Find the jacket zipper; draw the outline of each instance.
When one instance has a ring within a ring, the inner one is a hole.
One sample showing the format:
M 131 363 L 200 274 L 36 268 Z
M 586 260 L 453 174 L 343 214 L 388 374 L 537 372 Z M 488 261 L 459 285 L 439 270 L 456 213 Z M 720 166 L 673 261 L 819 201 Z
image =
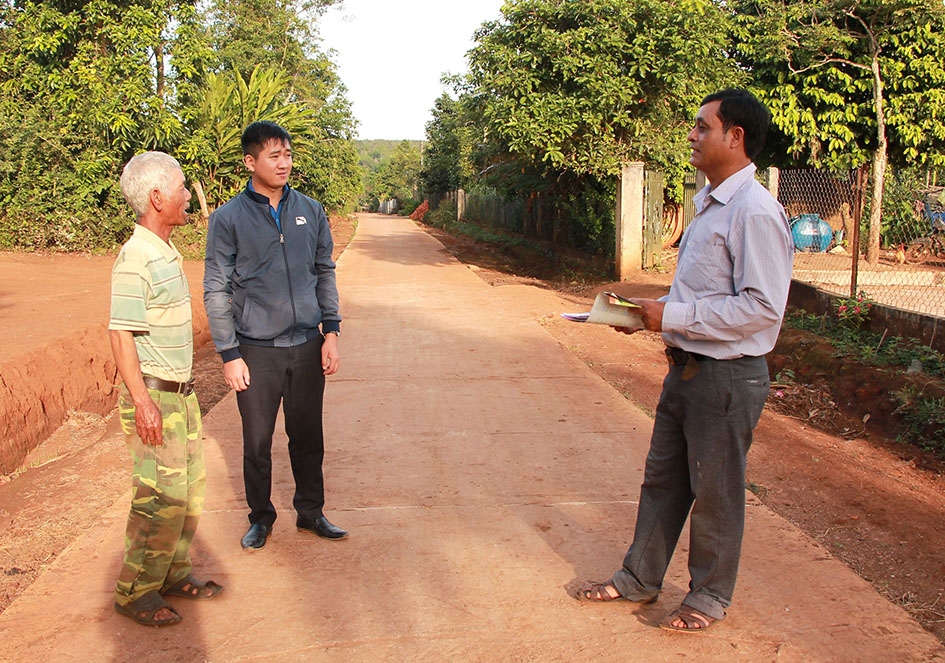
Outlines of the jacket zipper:
M 292 310 L 293 324 L 291 331 L 290 337 L 295 333 L 297 326 L 297 318 L 295 304 L 288 258 L 283 233 L 280 229 L 279 234 L 279 239 L 282 250 L 283 257 L 285 265 L 290 305 Z

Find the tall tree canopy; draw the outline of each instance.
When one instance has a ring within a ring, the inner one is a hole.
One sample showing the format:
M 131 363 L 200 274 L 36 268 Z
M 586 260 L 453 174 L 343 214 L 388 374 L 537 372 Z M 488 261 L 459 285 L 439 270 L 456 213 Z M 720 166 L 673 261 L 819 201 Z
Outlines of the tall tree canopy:
M 685 132 L 703 96 L 736 79 L 737 74 L 725 57 L 728 15 L 714 3 L 706 0 L 582 0 L 512 0 L 503 6 L 503 20 L 484 24 L 477 34 L 477 46 L 469 53 L 471 90 L 481 105 L 485 127 L 519 157 L 547 168 L 604 177 L 618 173 L 622 161 L 642 160 L 680 177 L 686 161 Z
M 298 144 L 298 186 L 336 209 L 353 199 L 359 187 L 355 153 L 351 140 L 355 123 L 332 62 L 315 47 L 314 28 L 319 12 L 337 0 L 289 1 L 263 0 L 216 0 L 199 8 L 189 0 L 82 0 L 66 3 L 53 0 L 0 3 L 0 247 L 79 249 L 111 246 L 128 233 L 127 212 L 117 186 L 121 166 L 136 152 L 159 148 L 178 157 L 190 179 L 207 184 L 212 205 L 237 188 L 246 175 L 239 169 L 239 134 L 245 122 L 266 117 L 287 122 Z M 261 15 L 267 19 L 252 26 L 248 17 Z
M 783 135 L 786 151 L 796 160 L 820 167 L 849 168 L 871 161 L 872 196 L 867 259 L 871 262 L 878 260 L 883 195 L 887 162 L 940 165 L 945 163 L 945 120 L 940 111 L 945 97 L 945 8 L 940 0 L 736 0 L 725 3 L 734 14 L 734 53 L 741 65 L 752 73 L 752 84 L 772 110 L 774 122 Z
M 420 176 L 421 184 L 425 192 L 437 196 L 466 186 L 473 174 L 472 156 L 475 128 L 461 100 L 455 100 L 448 94 L 444 93 L 436 100 L 432 113 L 432 118 L 426 125 L 427 142 L 423 154 L 423 162 Z

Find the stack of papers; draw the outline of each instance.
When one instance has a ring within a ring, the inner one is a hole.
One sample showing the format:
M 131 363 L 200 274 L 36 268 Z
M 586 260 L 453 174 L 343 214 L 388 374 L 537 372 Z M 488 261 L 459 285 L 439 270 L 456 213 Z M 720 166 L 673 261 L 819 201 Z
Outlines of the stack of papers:
M 639 311 L 640 306 L 615 293 L 605 291 L 598 294 L 590 312 L 582 313 L 561 313 L 563 318 L 576 322 L 585 322 L 639 330 L 644 329 L 644 325 Z

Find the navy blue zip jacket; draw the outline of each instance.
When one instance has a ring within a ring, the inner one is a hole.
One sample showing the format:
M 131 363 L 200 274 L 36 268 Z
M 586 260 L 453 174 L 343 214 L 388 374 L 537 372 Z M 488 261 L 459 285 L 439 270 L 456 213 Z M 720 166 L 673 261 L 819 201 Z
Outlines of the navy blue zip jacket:
M 268 198 L 257 193 L 248 186 L 245 190 L 212 213 L 209 220 L 204 275 L 204 302 L 214 343 L 224 362 L 240 357 L 239 344 L 285 347 L 302 344 L 320 334 L 339 330 L 341 320 L 332 253 L 333 243 L 326 215 L 321 204 L 287 186 L 279 206 L 280 229 L 272 213 Z

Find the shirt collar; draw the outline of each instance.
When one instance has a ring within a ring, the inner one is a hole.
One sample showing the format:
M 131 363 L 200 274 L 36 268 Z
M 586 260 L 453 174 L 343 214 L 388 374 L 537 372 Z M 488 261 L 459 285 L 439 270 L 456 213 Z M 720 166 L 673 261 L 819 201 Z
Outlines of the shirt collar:
M 133 236 L 148 243 L 159 250 L 163 258 L 169 261 L 174 261 L 182 256 L 170 240 L 166 242 L 158 235 L 149 229 L 139 224 L 135 224 Z
M 737 190 L 741 188 L 746 182 L 753 178 L 757 168 L 753 162 L 729 176 L 718 185 L 713 188 L 709 184 L 694 196 L 694 204 L 698 210 L 702 210 L 707 202 L 705 199 L 710 196 L 717 202 L 724 205 L 728 203 Z

